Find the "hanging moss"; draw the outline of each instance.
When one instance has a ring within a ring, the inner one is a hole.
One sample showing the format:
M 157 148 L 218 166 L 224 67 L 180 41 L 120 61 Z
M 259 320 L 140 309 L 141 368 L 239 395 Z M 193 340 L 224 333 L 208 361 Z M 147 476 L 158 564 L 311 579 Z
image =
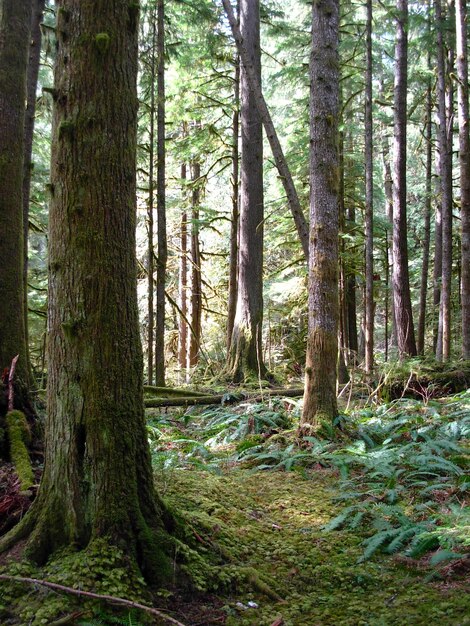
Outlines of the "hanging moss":
M 98 33 L 95 37 L 95 44 L 97 48 L 101 54 L 105 54 L 108 51 L 111 39 L 108 33 L 102 32 L 104 33 Z
M 7 431 L 8 436 L 10 457 L 15 466 L 16 471 L 21 483 L 21 490 L 26 492 L 34 483 L 34 478 L 27 447 L 31 440 L 31 436 L 25 415 L 20 411 L 15 410 L 8 413 L 6 417 Z

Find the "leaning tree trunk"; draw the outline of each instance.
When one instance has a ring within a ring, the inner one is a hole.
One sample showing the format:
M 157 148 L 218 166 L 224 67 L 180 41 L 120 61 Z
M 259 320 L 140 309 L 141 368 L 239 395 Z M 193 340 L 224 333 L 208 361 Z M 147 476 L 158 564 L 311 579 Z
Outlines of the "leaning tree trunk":
M 373 131 L 372 108 L 372 75 L 373 71 L 372 56 L 372 0 L 367 0 L 366 44 L 365 113 L 365 307 L 365 370 L 369 375 L 372 371 L 374 362 L 374 322 L 373 243 Z
M 32 7 L 32 1 L 0 0 L 0 212 L 0 372 L 9 367 L 14 357 L 20 355 L 16 368 L 18 401 L 21 405 L 26 399 L 26 390 L 31 382 L 30 378 L 25 315 L 26 317 L 24 272 L 25 254 L 23 204 L 23 195 L 25 108 L 27 93 L 27 67 L 30 48 L 30 38 Z
M 258 71 L 256 59 L 251 55 L 250 46 L 242 33 L 229 0 L 221 0 L 228 18 L 244 70 L 246 84 L 252 91 L 253 102 L 257 109 L 268 139 L 280 178 L 283 185 L 305 257 L 307 260 L 309 252 L 308 225 L 305 219 L 291 173 L 286 160 L 268 108 L 261 89 L 261 77 Z M 249 6 L 254 10 L 258 0 L 246 0 Z
M 263 125 L 244 63 L 241 70 L 241 190 L 238 297 L 228 362 L 228 375 L 234 382 L 240 382 L 248 378 L 264 378 L 266 374 L 262 351 L 263 291 L 263 230 L 264 210 L 263 185 Z M 259 0 L 240 0 L 240 24 L 245 48 L 252 66 L 256 72 L 257 80 L 261 81 L 261 62 Z
M 408 259 L 406 206 L 407 192 L 406 184 L 407 120 L 406 104 L 407 100 L 407 56 L 408 4 L 407 0 L 397 0 L 397 34 L 395 52 L 394 120 L 393 181 L 393 289 L 398 346 L 400 357 L 416 355 L 416 346 L 410 294 Z
M 157 232 L 158 246 L 156 287 L 156 312 L 155 319 L 156 323 L 155 338 L 155 376 L 156 386 L 165 386 L 165 290 L 167 259 L 168 255 L 167 248 L 165 163 L 165 69 L 164 65 L 165 43 L 164 8 L 164 0 L 158 0 L 157 5 L 157 212 L 158 228 Z
M 465 0 L 456 0 L 457 69 L 458 81 L 458 105 L 459 139 L 460 176 L 461 198 L 461 291 L 462 315 L 462 333 L 463 355 L 464 359 L 470 359 L 470 150 L 469 127 L 468 59 L 467 50 L 467 6 Z
M 310 201 L 309 295 L 308 300 L 309 319 L 305 376 L 304 406 L 301 422 L 301 429 L 304 433 L 325 419 L 331 422 L 337 414 L 336 382 L 338 311 L 338 206 L 339 184 L 338 134 L 339 98 L 339 70 L 338 47 L 339 21 L 339 0 L 326 0 L 320 3 L 313 3 L 312 14 L 312 45 L 310 61 L 310 175 L 311 194 Z
M 156 536 L 163 531 L 164 507 L 155 496 L 143 407 L 143 358 L 140 344 L 136 286 L 135 238 L 136 216 L 135 154 L 138 99 L 136 91 L 138 12 L 127 0 L 109 0 L 98 4 L 59 0 L 51 177 L 52 192 L 49 229 L 48 402 L 44 472 L 38 496 L 29 512 L 0 544 L 1 551 L 22 537 L 29 535 L 26 552 L 35 561 L 43 564 L 52 552 L 65 545 L 83 549 L 98 540 L 121 546 L 149 579 L 158 578 L 163 570 L 163 553 Z

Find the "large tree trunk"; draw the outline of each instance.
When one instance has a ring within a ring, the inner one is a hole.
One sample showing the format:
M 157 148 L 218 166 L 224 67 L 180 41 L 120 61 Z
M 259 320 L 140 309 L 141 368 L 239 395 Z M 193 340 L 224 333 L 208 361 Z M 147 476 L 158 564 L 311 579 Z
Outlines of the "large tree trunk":
M 155 267 L 154 258 L 154 191 L 155 187 L 154 180 L 154 155 L 155 133 L 155 88 L 156 66 L 156 40 L 157 36 L 156 29 L 156 12 L 154 7 L 151 16 L 151 25 L 152 33 L 151 37 L 150 66 L 150 74 L 149 143 L 149 185 L 148 208 L 148 318 L 147 349 L 147 378 L 149 386 L 153 384 L 154 372 L 154 342 L 155 322 L 154 299 L 154 271 Z
M 310 61 L 310 175 L 311 192 L 310 209 L 309 296 L 308 300 L 309 316 L 304 401 L 301 428 L 304 432 L 324 419 L 332 421 L 337 414 L 336 383 L 338 312 L 338 211 L 339 179 L 338 142 L 339 84 L 338 34 L 339 28 L 339 0 L 326 0 L 322 2 L 314 2 L 312 9 L 312 45 Z
M 263 128 L 262 123 L 245 65 L 241 68 L 241 193 L 238 296 L 228 364 L 229 377 L 237 383 L 249 378 L 264 378 L 266 371 L 263 361 L 262 346 L 263 298 L 263 229 L 264 211 L 263 186 Z M 244 45 L 251 65 L 255 69 L 257 80 L 261 81 L 261 62 L 259 0 L 240 0 L 240 22 Z
M 374 289 L 373 276 L 374 272 L 373 265 L 373 131 L 372 108 L 372 74 L 373 70 L 372 59 L 372 0 L 367 0 L 366 45 L 365 110 L 365 308 L 365 370 L 369 375 L 372 371 L 374 360 Z
M 0 170 L 1 174 L 0 195 L 0 371 L 10 366 L 13 358 L 19 354 L 16 372 L 18 391 L 17 399 L 21 405 L 26 398 L 26 390 L 30 383 L 29 363 L 26 330 L 25 281 L 24 277 L 25 243 L 23 194 L 25 113 L 25 105 L 27 94 L 27 67 L 30 48 L 30 38 L 32 7 L 32 1 L 1 0 L 0 5 Z
M 27 342 L 29 337 L 28 324 L 28 251 L 29 223 L 29 213 L 31 178 L 33 167 L 32 154 L 36 105 L 36 95 L 38 80 L 41 51 L 41 26 L 45 5 L 45 0 L 33 0 L 33 4 L 30 39 L 30 48 L 27 75 L 27 100 L 25 116 L 24 145 L 23 204 L 24 252 L 24 265 L 23 269 L 24 281 L 24 308 L 25 336 Z M 27 355 L 29 362 L 29 349 Z
M 410 294 L 408 259 L 406 203 L 407 197 L 406 178 L 407 126 L 407 112 L 406 108 L 407 96 L 408 4 L 407 0 L 397 0 L 397 31 L 395 53 L 394 117 L 393 182 L 393 287 L 398 347 L 400 357 L 416 355 L 416 346 Z
M 291 173 L 286 160 L 269 111 L 264 98 L 261 87 L 261 76 L 258 71 L 256 59 L 252 56 L 249 44 L 241 31 L 229 0 L 221 0 L 226 12 L 244 69 L 246 85 L 253 93 L 253 100 L 265 130 L 272 152 L 288 201 L 305 257 L 308 260 L 309 248 L 309 236 L 308 225 L 305 219 Z M 256 4 L 258 0 L 247 0 L 249 5 Z
M 465 0 L 456 0 L 456 28 L 458 92 L 459 143 L 461 203 L 461 294 L 462 316 L 462 333 L 463 355 L 464 359 L 470 359 L 470 152 L 469 129 L 469 103 L 468 80 L 467 31 L 467 8 Z
M 234 108 L 232 122 L 232 206 L 230 237 L 229 276 L 228 299 L 227 332 L 226 338 L 227 346 L 227 354 L 230 349 L 232 335 L 235 317 L 238 294 L 238 249 L 239 227 L 239 126 L 240 112 L 239 108 L 240 102 L 240 61 L 238 55 L 235 59 L 234 92 Z
M 440 196 L 442 228 L 441 276 L 438 336 L 436 350 L 436 359 L 441 360 L 447 360 L 450 355 L 450 319 L 452 264 L 452 143 L 450 134 L 451 120 L 450 106 L 446 101 L 447 97 L 452 98 L 446 91 L 446 67 L 444 33 L 444 22 L 440 0 L 434 0 L 437 37 L 437 71 L 438 93 L 438 117 L 439 121 L 438 136 L 439 161 L 440 165 Z
M 155 380 L 157 386 L 165 386 L 165 303 L 166 299 L 165 292 L 167 259 L 168 255 L 167 246 L 165 170 L 165 69 L 164 65 L 165 41 L 164 10 L 164 0 L 158 0 L 157 5 L 157 131 L 157 210 L 158 228 L 157 232 L 158 246 L 156 287 L 156 313 L 155 350 Z
M 417 341 L 417 350 L 420 355 L 424 355 L 426 320 L 426 308 L 429 262 L 430 240 L 431 211 L 432 199 L 432 85 L 429 79 L 427 90 L 426 103 L 426 181 L 424 205 L 423 250 L 421 276 L 419 314 Z M 428 67 L 430 67 L 430 59 L 428 56 Z
M 152 580 L 161 574 L 163 553 L 156 538 L 163 529 L 164 508 L 155 495 L 145 424 L 142 393 L 143 359 L 139 336 L 135 253 L 136 197 L 135 174 L 137 95 L 136 91 L 138 12 L 129 10 L 128 0 L 109 0 L 96 4 L 64 0 L 58 1 L 58 37 L 55 76 L 56 101 L 54 110 L 51 177 L 52 183 L 49 242 L 48 405 L 44 472 L 37 499 L 21 523 L 0 543 L 0 551 L 30 532 L 26 553 L 39 564 L 64 544 L 83 549 L 99 539 L 124 548 L 130 559 L 138 562 L 145 576 Z
M 202 306 L 202 284 L 201 261 L 199 234 L 199 215 L 201 188 L 200 174 L 200 163 L 196 161 L 191 164 L 192 191 L 191 240 L 191 284 L 190 315 L 191 331 L 189 342 L 188 363 L 188 367 L 192 367 L 196 366 L 199 360 L 201 344 Z
M 187 225 L 188 219 L 186 207 L 186 191 L 187 167 L 184 162 L 181 166 L 181 176 L 183 197 L 182 198 L 183 207 L 181 215 L 180 228 L 180 253 L 179 276 L 179 303 L 180 311 L 178 341 L 178 363 L 181 371 L 183 372 L 187 369 L 188 339 L 188 323 L 187 321 L 188 309 L 188 232 Z

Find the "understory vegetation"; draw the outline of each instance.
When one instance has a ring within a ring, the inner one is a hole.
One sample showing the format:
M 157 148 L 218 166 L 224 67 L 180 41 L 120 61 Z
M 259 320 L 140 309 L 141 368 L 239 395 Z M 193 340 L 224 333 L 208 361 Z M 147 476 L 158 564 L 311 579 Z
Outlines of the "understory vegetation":
M 148 431 L 156 484 L 168 507 L 177 513 L 182 534 L 174 540 L 174 578 L 180 583 L 152 593 L 144 586 L 130 589 L 124 554 L 111 554 L 92 544 L 84 555 L 70 550 L 40 568 L 24 562 L 8 565 L 8 575 L 29 577 L 140 602 L 148 606 L 171 607 L 171 614 L 183 624 L 272 625 L 298 626 L 316 624 L 467 624 L 470 604 L 466 591 L 470 572 L 470 448 L 470 390 L 446 397 L 417 399 L 404 397 L 385 403 L 368 399 L 344 408 L 335 425 L 325 425 L 312 437 L 297 438 L 301 400 L 283 397 L 206 407 L 148 409 Z M 140 610 L 114 608 L 108 604 L 11 582 L 0 587 L 1 624 L 129 624 L 164 623 Z

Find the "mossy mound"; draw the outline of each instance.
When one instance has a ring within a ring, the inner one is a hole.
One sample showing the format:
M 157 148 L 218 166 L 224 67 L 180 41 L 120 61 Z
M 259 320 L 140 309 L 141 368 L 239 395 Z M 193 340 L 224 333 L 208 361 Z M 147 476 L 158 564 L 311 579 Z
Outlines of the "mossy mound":
M 181 493 L 185 494 L 183 515 L 193 533 L 199 537 L 200 551 L 209 558 L 218 549 L 226 564 L 213 569 L 211 577 L 202 576 L 201 588 L 215 590 L 225 603 L 227 626 L 269 626 L 282 615 L 284 626 L 338 625 L 351 626 L 359 625 L 464 624 L 470 611 L 470 600 L 457 583 L 448 589 L 428 583 L 416 568 L 390 556 L 358 563 L 363 551 L 363 537 L 355 533 L 343 531 L 326 532 L 321 529 L 338 511 L 332 503 L 332 492 L 339 479 L 333 471 L 316 471 L 303 476 L 297 473 L 233 471 L 224 476 L 176 469 L 172 474 L 169 498 L 178 508 L 182 506 Z
M 25 415 L 20 411 L 14 410 L 7 413 L 5 420 L 6 424 L 10 458 L 14 466 L 21 484 L 21 491 L 27 491 L 34 483 L 34 477 L 27 446 L 31 443 L 31 433 Z

